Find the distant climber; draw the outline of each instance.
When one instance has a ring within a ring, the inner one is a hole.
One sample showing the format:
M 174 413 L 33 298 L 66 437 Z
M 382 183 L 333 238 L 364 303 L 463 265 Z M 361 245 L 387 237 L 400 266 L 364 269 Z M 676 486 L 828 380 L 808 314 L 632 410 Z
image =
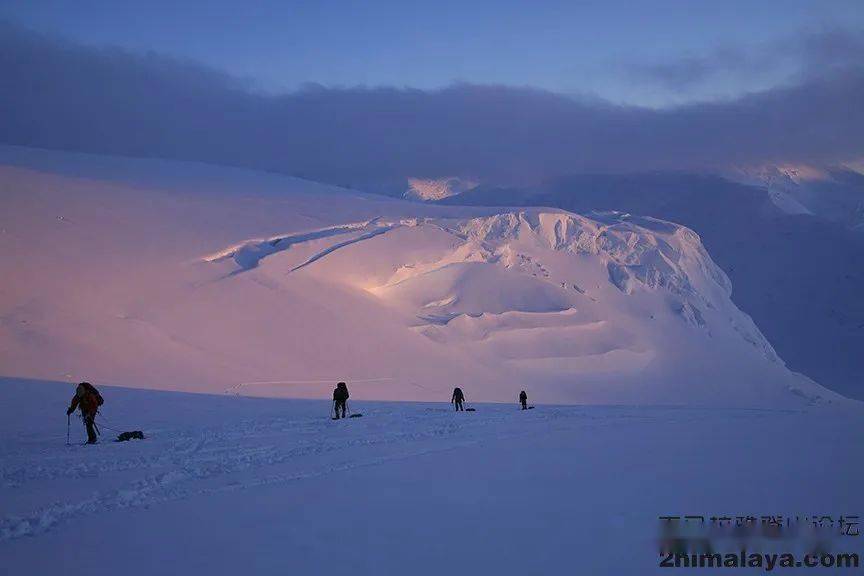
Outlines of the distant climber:
M 458 387 L 456 387 L 453 392 L 451 399 L 451 403 L 453 403 L 455 407 L 456 411 L 464 411 L 463 402 L 465 398 L 462 390 Z
M 72 414 L 76 408 L 80 408 L 81 417 L 86 428 L 88 439 L 87 444 L 93 444 L 97 443 L 97 431 L 95 423 L 95 418 L 99 408 L 103 403 L 103 399 L 98 391 L 93 385 L 88 382 L 82 382 L 77 386 L 75 394 L 67 411 L 67 416 Z
M 333 392 L 334 410 L 334 419 L 340 419 L 340 408 L 341 410 L 341 418 L 346 418 L 347 401 L 350 395 L 347 386 L 345 382 L 339 382 Z
M 522 410 L 526 410 L 528 409 L 527 402 L 527 394 L 524 390 L 520 392 L 519 396 L 519 400 L 521 404 L 522 408 Z

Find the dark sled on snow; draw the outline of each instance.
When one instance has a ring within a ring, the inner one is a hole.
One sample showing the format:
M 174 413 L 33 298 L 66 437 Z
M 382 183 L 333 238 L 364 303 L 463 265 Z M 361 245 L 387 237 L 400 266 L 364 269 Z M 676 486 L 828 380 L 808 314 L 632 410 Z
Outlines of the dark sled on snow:
M 466 408 L 465 411 L 468 412 L 476 412 L 476 409 L 474 408 Z
M 115 442 L 123 442 L 128 441 L 134 439 L 138 439 L 142 440 L 146 438 L 142 431 L 127 431 L 119 434 Z

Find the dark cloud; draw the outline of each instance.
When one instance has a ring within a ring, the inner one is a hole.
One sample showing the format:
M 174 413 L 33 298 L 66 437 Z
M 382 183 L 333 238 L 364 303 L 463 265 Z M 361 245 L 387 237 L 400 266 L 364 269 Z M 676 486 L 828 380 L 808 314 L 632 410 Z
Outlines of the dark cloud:
M 672 91 L 690 91 L 713 82 L 718 83 L 727 82 L 731 78 L 741 85 L 761 85 L 764 78 L 776 81 L 778 76 L 787 76 L 786 80 L 801 80 L 845 68 L 859 66 L 864 58 L 864 32 L 845 29 L 821 29 L 803 32 L 796 35 L 747 47 L 724 46 L 706 54 L 685 56 L 661 62 L 637 63 L 631 62 L 621 65 L 621 72 L 640 81 Z
M 841 71 L 847 68 L 861 66 L 864 61 L 864 32 L 841 29 L 831 29 L 807 34 L 796 40 L 791 40 L 784 44 L 784 49 L 800 58 L 802 75 L 806 77 L 815 76 Z
M 461 175 L 502 182 L 526 182 L 567 172 L 710 168 L 772 161 L 830 163 L 864 157 L 864 114 L 859 98 L 864 91 L 864 70 L 857 62 L 803 79 L 800 83 L 721 103 L 708 103 L 653 110 L 580 100 L 533 89 L 462 84 L 435 91 L 381 88 L 328 88 L 311 86 L 297 92 L 277 96 L 257 94 L 238 80 L 199 65 L 155 55 L 136 55 L 117 49 L 81 47 L 6 26 L 0 30 L 0 76 L 5 84 L 0 94 L 0 140 L 7 143 L 93 152 L 197 160 L 278 171 L 335 183 L 359 185 L 417 176 Z
M 666 62 L 643 64 L 629 64 L 623 67 L 626 73 L 634 75 L 637 79 L 675 91 L 686 90 L 706 82 L 720 74 L 732 72 L 742 75 L 750 75 L 764 72 L 767 64 L 764 58 L 757 59 L 750 57 L 743 51 L 731 48 L 723 48 L 706 55 L 690 55 Z

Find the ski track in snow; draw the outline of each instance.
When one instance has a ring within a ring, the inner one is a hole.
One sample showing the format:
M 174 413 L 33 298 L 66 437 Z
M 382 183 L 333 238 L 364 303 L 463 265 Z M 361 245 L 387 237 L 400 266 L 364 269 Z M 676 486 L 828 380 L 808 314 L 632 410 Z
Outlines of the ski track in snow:
M 0 521 L 0 542 L 39 535 L 72 518 L 119 509 L 145 507 L 162 502 L 307 479 L 483 442 L 533 434 L 576 425 L 620 425 L 623 419 L 654 420 L 653 416 L 620 409 L 599 417 L 580 409 L 549 408 L 531 413 L 529 418 L 514 419 L 511 409 L 459 414 L 455 420 L 449 409 L 428 407 L 408 412 L 395 407 L 365 414 L 365 418 L 335 422 L 317 417 L 280 417 L 232 422 L 194 432 L 182 428 L 156 431 L 146 441 L 129 444 L 108 444 L 109 432 L 98 447 L 71 446 L 43 443 L 42 449 L 4 450 L 0 478 L 7 493 L 41 482 L 97 479 L 101 484 L 112 483 L 112 488 L 98 490 L 82 500 L 53 502 L 26 514 L 5 515 Z M 347 437 L 345 427 L 362 428 L 361 432 Z M 147 474 L 130 481 L 123 478 L 136 471 Z M 374 454 L 376 448 L 387 448 L 384 455 Z M 82 460 L 82 450 L 95 451 Z

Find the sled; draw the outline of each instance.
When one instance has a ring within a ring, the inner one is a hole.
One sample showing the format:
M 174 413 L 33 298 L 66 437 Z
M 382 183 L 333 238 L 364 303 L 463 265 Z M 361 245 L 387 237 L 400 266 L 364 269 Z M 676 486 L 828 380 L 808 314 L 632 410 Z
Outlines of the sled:
M 129 431 L 120 433 L 114 441 L 117 442 L 123 442 L 128 441 L 134 439 L 138 439 L 142 440 L 146 438 L 142 431 L 137 430 L 135 431 Z

